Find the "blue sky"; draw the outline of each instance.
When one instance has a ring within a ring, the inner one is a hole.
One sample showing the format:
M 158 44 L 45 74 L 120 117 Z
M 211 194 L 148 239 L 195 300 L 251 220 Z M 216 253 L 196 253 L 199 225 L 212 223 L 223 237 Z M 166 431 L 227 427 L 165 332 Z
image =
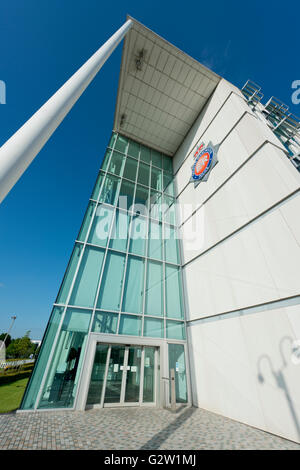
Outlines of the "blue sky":
M 123 23 L 127 13 L 240 88 L 249 77 L 262 86 L 266 98 L 274 95 L 288 104 L 295 115 L 300 115 L 300 106 L 291 103 L 291 82 L 300 78 L 298 36 L 300 5 L 295 0 L 287 3 L 254 1 L 248 3 L 224 0 L 205 2 L 168 0 L 103 2 L 96 0 L 2 0 L 0 7 L 0 80 L 5 81 L 7 88 L 6 105 L 0 105 L 0 146 L 4 143 Z M 18 337 L 30 329 L 32 339 L 41 339 L 64 272 L 112 129 L 122 49 L 120 45 L 14 188 L 0 206 L 0 333 L 7 330 L 12 313 L 18 316 L 11 336 Z

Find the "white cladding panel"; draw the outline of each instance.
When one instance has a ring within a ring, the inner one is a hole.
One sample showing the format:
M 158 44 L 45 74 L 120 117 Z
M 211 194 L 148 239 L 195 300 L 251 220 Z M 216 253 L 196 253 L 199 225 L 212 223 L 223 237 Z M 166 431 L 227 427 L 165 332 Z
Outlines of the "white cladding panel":
M 226 137 L 245 113 L 249 113 L 250 110 L 242 98 L 238 97 L 234 94 L 231 94 L 221 109 L 211 122 L 209 126 L 201 136 L 199 143 L 204 140 L 207 144 L 210 140 L 213 145 L 220 144 Z M 176 180 L 179 194 L 184 189 L 190 177 L 190 171 L 193 160 L 193 152 L 185 155 L 185 160 L 176 175 Z M 177 157 L 175 156 L 173 161 L 176 162 Z M 175 163 L 174 164 L 174 169 L 176 168 Z
M 300 365 L 292 362 L 292 342 L 300 337 L 300 305 L 245 315 L 241 312 L 233 318 L 211 319 L 194 325 L 188 328 L 193 401 L 195 405 L 262 429 L 295 441 L 300 441 L 300 429 L 298 420 L 300 416 Z
M 199 210 L 182 226 L 184 263 L 189 261 L 243 226 L 262 214 L 272 206 L 282 201 L 299 187 L 300 178 L 286 157 L 282 159 L 279 151 L 270 144 L 266 144 L 257 151 L 250 160 L 237 171 L 213 196 L 203 203 Z M 185 233 L 189 233 L 194 228 L 195 238 L 195 248 L 190 249 L 191 242 L 185 239 Z
M 174 165 L 182 231 L 183 275 L 191 357 L 191 374 L 194 404 L 285 437 L 299 441 L 300 437 L 291 408 L 291 401 L 298 410 L 300 406 L 299 391 L 300 366 L 292 365 L 289 358 L 284 369 L 287 390 L 278 386 L 280 379 L 269 371 L 263 384 L 258 381 L 257 362 L 265 353 L 273 364 L 276 371 L 280 371 L 279 342 L 286 336 L 300 339 L 299 305 L 288 307 L 290 300 L 282 300 L 300 294 L 300 175 L 287 158 L 283 146 L 268 127 L 256 117 L 235 88 L 223 79 L 174 157 Z M 202 141 L 220 145 L 218 156 L 219 162 L 212 171 L 207 182 L 201 182 L 196 189 L 189 181 L 195 148 Z M 262 311 L 246 315 L 235 310 L 250 309 L 262 304 Z M 280 308 L 272 307 L 272 311 L 265 305 L 271 302 L 280 302 Z M 212 316 L 222 314 L 221 320 Z
M 206 183 L 201 183 L 195 191 L 193 184 L 188 184 L 191 173 L 191 167 L 193 163 L 193 152 L 188 156 L 180 168 L 175 177 L 176 184 L 179 194 L 178 201 L 180 205 L 190 204 L 190 209 L 183 214 L 187 217 L 198 207 L 202 204 L 241 167 L 244 163 L 258 152 L 263 145 L 268 143 L 265 136 L 258 131 L 257 125 L 259 121 L 247 112 L 242 115 L 235 127 L 233 122 L 233 126 L 230 132 L 222 142 L 218 152 L 218 158 L 219 162 L 213 170 L 213 173 Z M 287 184 L 294 186 L 299 184 L 299 177 L 297 173 L 286 158 L 282 158 L 282 152 L 273 145 L 269 144 L 267 154 L 278 155 L 276 162 L 279 168 L 274 165 L 273 172 L 279 172 L 282 179 L 288 178 Z M 264 171 L 269 172 L 270 167 L 263 168 L 263 174 L 259 174 L 262 168 L 256 172 L 254 180 L 249 179 L 248 185 L 256 185 L 257 179 L 263 180 L 265 186 L 265 176 Z M 214 140 L 213 134 L 208 131 L 200 140 L 206 142 L 210 140 Z M 247 167 L 250 173 L 251 164 L 249 161 Z M 283 165 L 285 170 L 281 171 Z
M 300 247 L 282 214 L 280 210 L 293 201 L 289 201 L 258 219 L 185 266 L 184 271 L 184 276 L 188 307 L 187 317 L 189 320 L 243 308 L 300 294 L 299 284 L 300 274 Z M 299 214 L 300 212 L 300 196 L 298 192 L 297 198 Z M 209 219 L 204 218 L 204 222 L 210 223 Z
M 200 136 L 204 133 L 206 129 L 219 112 L 222 106 L 230 96 L 234 93 L 242 97 L 242 92 L 225 80 L 222 79 L 215 91 L 208 101 L 203 110 L 199 115 L 190 130 L 185 139 L 182 143 L 174 156 L 174 160 L 173 164 L 175 173 L 182 164 L 182 162 L 190 152 L 192 152 L 198 141 Z

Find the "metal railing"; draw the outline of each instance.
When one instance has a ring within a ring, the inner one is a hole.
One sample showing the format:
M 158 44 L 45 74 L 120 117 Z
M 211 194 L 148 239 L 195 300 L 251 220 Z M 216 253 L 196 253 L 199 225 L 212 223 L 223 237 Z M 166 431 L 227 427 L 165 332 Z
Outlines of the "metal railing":
M 0 369 L 4 369 L 13 368 L 19 367 L 25 364 L 34 363 L 35 361 L 35 359 L 23 359 L 25 360 L 7 361 L 0 361 Z

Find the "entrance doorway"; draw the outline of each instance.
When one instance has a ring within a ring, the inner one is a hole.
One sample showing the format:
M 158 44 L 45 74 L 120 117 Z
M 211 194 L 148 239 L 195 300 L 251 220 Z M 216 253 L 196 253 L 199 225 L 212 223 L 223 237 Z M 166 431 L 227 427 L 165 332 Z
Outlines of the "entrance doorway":
M 86 405 L 89 407 L 125 406 L 156 405 L 157 375 L 159 358 L 158 357 L 158 348 L 149 346 L 97 343 Z

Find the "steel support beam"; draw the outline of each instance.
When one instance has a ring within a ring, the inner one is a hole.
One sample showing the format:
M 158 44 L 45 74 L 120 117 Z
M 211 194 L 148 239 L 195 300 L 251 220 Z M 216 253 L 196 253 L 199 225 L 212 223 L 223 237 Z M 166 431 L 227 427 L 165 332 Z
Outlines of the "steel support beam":
M 21 128 L 0 148 L 0 204 L 45 144 L 62 121 L 112 53 L 132 26 L 133 22 L 130 19 L 103 44 L 85 63 Z

